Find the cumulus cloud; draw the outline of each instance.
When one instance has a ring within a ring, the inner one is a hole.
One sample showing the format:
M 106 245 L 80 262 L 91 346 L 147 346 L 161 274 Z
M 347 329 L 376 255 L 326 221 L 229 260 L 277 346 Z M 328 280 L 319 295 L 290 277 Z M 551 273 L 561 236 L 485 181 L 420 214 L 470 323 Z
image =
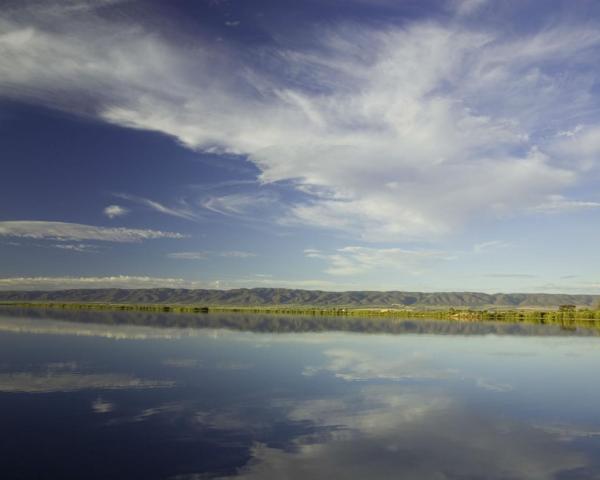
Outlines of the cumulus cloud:
M 0 290 L 56 290 L 76 288 L 195 288 L 206 288 L 210 285 L 206 282 L 192 281 L 186 280 L 179 278 L 167 278 L 140 276 L 119 275 L 117 276 L 92 277 L 22 277 L 0 278 Z
M 81 12 L 52 15 L 29 8 L 8 10 L 0 24 L 0 95 L 97 117 L 122 126 L 166 133 L 194 150 L 246 156 L 259 170 L 262 183 L 285 182 L 301 194 L 289 207 L 285 222 L 340 229 L 370 240 L 401 240 L 445 234 L 478 217 L 517 214 L 578 183 L 582 171 L 595 167 L 598 151 L 593 93 L 600 32 L 594 25 L 556 24 L 538 32 L 509 35 L 490 28 L 474 28 L 459 20 L 448 25 L 421 21 L 379 29 L 343 24 L 313 32 L 314 45 L 306 49 L 286 44 L 245 50 L 242 57 L 237 50 L 203 41 L 185 39 L 185 32 L 159 32 L 139 22 Z M 203 207 L 224 214 L 244 214 L 245 198 L 230 196 L 207 199 Z M 455 4 L 465 14 L 479 9 L 484 1 L 466 0 Z M 587 134 L 577 132 L 576 139 L 557 136 L 583 123 L 590 124 Z M 569 161 L 579 153 L 585 154 L 585 162 Z
M 129 210 L 125 208 L 118 205 L 108 205 L 103 211 L 104 215 L 111 219 L 123 216 L 130 212 L 129 211 Z
M 409 250 L 398 248 L 379 248 L 348 246 L 337 250 L 333 253 L 328 253 L 313 249 L 308 249 L 304 252 L 306 257 L 325 260 L 329 265 L 324 272 L 333 275 L 354 275 L 378 269 L 396 269 L 411 273 L 418 273 L 426 266 L 434 262 L 453 259 L 449 255 L 443 252 L 423 250 Z
M 91 240 L 111 242 L 121 242 L 125 243 L 138 242 L 146 240 L 163 238 L 180 239 L 186 237 L 180 233 L 168 232 L 147 229 L 111 228 L 74 223 L 43 221 L 5 221 L 0 223 L 0 236 L 36 239 L 48 239 L 60 241 L 76 241 Z

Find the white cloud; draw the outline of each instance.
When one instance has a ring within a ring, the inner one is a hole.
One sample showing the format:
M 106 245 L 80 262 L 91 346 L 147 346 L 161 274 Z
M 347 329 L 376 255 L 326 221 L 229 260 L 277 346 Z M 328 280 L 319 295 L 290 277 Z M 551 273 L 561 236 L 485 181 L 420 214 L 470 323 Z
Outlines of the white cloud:
M 499 240 L 491 240 L 493 241 L 488 241 L 475 244 L 473 248 L 474 253 L 482 253 L 487 251 L 500 249 L 510 247 L 511 243 Z
M 336 377 L 349 381 L 384 380 L 390 380 L 395 381 L 411 379 L 437 379 L 449 377 L 449 372 L 431 366 L 421 354 L 406 355 L 400 359 L 394 359 L 378 357 L 359 351 L 343 349 L 333 349 L 324 352 L 330 362 L 321 367 L 308 367 L 302 372 L 306 375 L 312 375 L 321 371 L 332 372 Z
M 595 167 L 600 159 L 600 125 L 596 124 L 592 125 L 583 125 L 579 124 L 570 130 L 557 132 L 555 139 L 552 140 L 548 148 L 551 153 L 558 158 L 562 159 L 563 163 L 576 165 L 584 171 L 589 170 Z
M 214 195 L 203 198 L 200 203 L 203 208 L 218 214 L 228 216 L 236 216 L 248 218 L 249 216 L 263 213 L 277 206 L 277 200 L 272 194 L 264 193 L 253 194 L 249 193 L 233 193 L 222 195 Z
M 109 123 L 170 134 L 186 146 L 203 151 L 244 155 L 260 169 L 261 182 L 287 182 L 311 199 L 294 201 L 285 222 L 341 229 L 371 241 L 420 238 L 448 233 L 479 217 L 519 213 L 577 184 L 582 171 L 596 166 L 597 136 L 577 134 L 578 147 L 569 148 L 560 143 L 574 138 L 538 134 L 543 130 L 558 134 L 585 122 L 598 110 L 592 94 L 600 34 L 594 25 L 559 24 L 536 33 L 512 36 L 490 29 L 472 29 L 457 21 L 449 25 L 421 22 L 375 30 L 355 25 L 338 25 L 310 35 L 316 38 L 314 48 L 303 50 L 282 45 L 256 50 L 248 47 L 243 58 L 223 45 L 178 41 L 185 33 L 159 34 L 141 24 L 128 24 L 89 13 L 75 17 L 15 9 L 0 22 L 0 95 L 87 114 L 91 111 Z M 204 208 L 228 215 L 245 215 L 248 198 L 232 196 L 205 199 Z M 461 10 L 472 13 L 483 1 L 470 0 L 459 3 Z M 577 150 L 587 154 L 584 163 L 568 161 Z M 156 211 L 175 210 L 156 204 Z
M 472 14 L 483 7 L 489 0 L 455 0 L 450 2 L 455 9 L 456 13 L 460 16 L 464 16 Z
M 589 459 L 556 440 L 560 437 L 555 431 L 545 431 L 522 422 L 516 422 L 483 414 L 475 415 L 457 402 L 436 391 L 418 392 L 379 387 L 366 387 L 357 394 L 295 402 L 288 416 L 297 422 L 310 422 L 320 428 L 320 434 L 300 436 L 291 448 L 271 447 L 257 443 L 254 447 L 252 460 L 237 472 L 236 479 L 329 479 L 400 478 L 408 480 L 462 478 L 486 478 L 492 480 L 511 478 L 532 478 L 548 480 L 559 477 L 561 473 L 573 471 L 590 465 Z
M 119 275 L 117 276 L 93 277 L 20 277 L 0 278 L 0 290 L 54 290 L 78 288 L 208 288 L 209 284 L 206 282 L 185 280 L 180 278 L 168 278 Z
M 115 195 L 118 197 L 145 206 L 157 212 L 176 217 L 188 220 L 195 221 L 199 220 L 199 215 L 195 212 L 184 202 L 178 207 L 168 207 L 156 201 L 149 199 L 133 195 L 120 193 Z
M 129 211 L 129 210 L 125 208 L 118 205 L 108 205 L 103 211 L 103 212 L 107 217 L 111 219 L 123 216 L 130 212 Z
M 449 255 L 443 252 L 423 250 L 409 250 L 398 248 L 376 248 L 352 246 L 337 249 L 334 253 L 326 253 L 313 249 L 305 249 L 305 255 L 309 258 L 324 259 L 329 265 L 325 272 L 332 275 L 355 275 L 378 269 L 395 269 L 415 274 L 420 273 L 422 269 L 433 262 L 453 259 Z
M 530 208 L 530 211 L 534 212 L 550 214 L 555 214 L 569 212 L 599 208 L 600 206 L 600 202 L 573 200 L 566 198 L 561 195 L 549 195 L 543 202 Z
M 52 248 L 55 248 L 69 251 L 82 252 L 80 253 L 87 252 L 98 252 L 98 247 L 94 245 L 87 244 L 81 243 L 76 244 L 66 243 L 59 243 L 51 245 Z
M 112 228 L 64 222 L 38 221 L 5 221 L 0 223 L 0 236 L 39 239 L 48 239 L 60 241 L 76 241 L 91 240 L 113 242 L 138 242 L 146 240 L 163 238 L 180 239 L 186 237 L 179 233 L 145 229 L 117 228 Z

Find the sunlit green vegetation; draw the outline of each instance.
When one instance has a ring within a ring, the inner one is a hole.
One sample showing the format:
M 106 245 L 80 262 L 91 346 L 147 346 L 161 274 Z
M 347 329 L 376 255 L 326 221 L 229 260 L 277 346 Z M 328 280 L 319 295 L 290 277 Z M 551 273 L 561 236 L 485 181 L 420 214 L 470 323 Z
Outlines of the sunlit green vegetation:
M 522 322 L 537 324 L 558 324 L 566 328 L 580 326 L 588 328 L 600 328 L 600 310 L 575 307 L 571 305 L 562 306 L 556 310 L 511 309 L 505 310 L 447 309 L 421 310 L 394 308 L 353 308 L 296 306 L 244 307 L 188 305 L 144 304 L 88 303 L 63 302 L 1 302 L 0 305 L 24 308 L 34 308 L 99 311 L 126 311 L 164 313 L 185 313 L 189 314 L 222 313 L 267 314 L 290 316 L 351 318 L 358 317 L 376 319 L 425 319 L 452 320 L 464 322 L 477 321 L 511 322 L 515 323 Z

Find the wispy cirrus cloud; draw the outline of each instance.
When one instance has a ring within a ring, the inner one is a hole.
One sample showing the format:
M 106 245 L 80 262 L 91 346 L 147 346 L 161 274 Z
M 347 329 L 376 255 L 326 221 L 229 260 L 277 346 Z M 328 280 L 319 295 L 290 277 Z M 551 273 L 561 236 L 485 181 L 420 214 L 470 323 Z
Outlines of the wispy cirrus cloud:
M 146 198 L 134 195 L 118 193 L 115 196 L 138 204 L 160 213 L 188 220 L 195 221 L 200 220 L 200 215 L 191 208 L 185 201 L 180 201 L 181 205 L 174 207 L 168 207 L 159 202 Z
M 304 251 L 305 257 L 324 260 L 329 264 L 325 272 L 331 275 L 347 276 L 359 274 L 375 270 L 386 269 L 399 270 L 414 274 L 418 273 L 433 262 L 446 261 L 454 258 L 443 252 L 428 250 L 410 250 L 398 248 L 377 248 L 353 246 L 338 249 L 334 252 L 324 252 L 314 249 L 308 249 Z
M 10 9 L 0 23 L 0 95 L 96 117 L 117 125 L 166 133 L 190 148 L 211 153 L 243 155 L 259 169 L 262 183 L 286 182 L 303 195 L 286 209 L 286 222 L 343 230 L 368 241 L 402 240 L 446 234 L 481 216 L 517 215 L 578 184 L 584 172 L 597 168 L 595 131 L 598 127 L 595 72 L 600 43 L 600 32 L 594 23 L 556 23 L 541 30 L 509 35 L 483 23 L 475 27 L 460 18 L 479 10 L 485 2 L 470 0 L 453 3 L 458 18 L 447 24 L 421 20 L 378 28 L 342 23 L 322 29 L 315 27 L 309 49 L 284 42 L 258 49 L 246 48 L 243 56 L 233 48 L 204 39 L 190 51 L 185 32 L 157 32 L 143 20 L 96 15 L 93 9 L 53 14 L 45 7 Z M 217 213 L 243 215 L 247 199 L 229 196 L 207 199 L 202 206 Z M 190 212 L 146 201 L 148 208 L 191 220 Z M 584 123 L 588 134 L 578 132 L 575 139 L 557 136 Z M 577 152 L 586 152 L 586 162 L 570 162 Z M 559 72 L 569 72 L 568 82 Z
M 146 240 L 165 238 L 176 239 L 186 238 L 184 234 L 149 229 L 115 228 L 63 222 L 39 221 L 5 221 L 0 223 L 0 237 L 8 237 L 38 239 L 46 239 L 58 241 L 84 241 L 89 240 L 126 243 L 139 242 Z
M 245 217 L 246 218 L 267 213 L 281 205 L 278 198 L 270 193 L 246 193 L 233 193 L 207 196 L 201 199 L 200 203 L 202 207 L 214 213 L 227 216 Z
M 569 199 L 561 195 L 550 195 L 541 203 L 530 208 L 531 212 L 538 213 L 555 214 L 600 208 L 600 202 Z

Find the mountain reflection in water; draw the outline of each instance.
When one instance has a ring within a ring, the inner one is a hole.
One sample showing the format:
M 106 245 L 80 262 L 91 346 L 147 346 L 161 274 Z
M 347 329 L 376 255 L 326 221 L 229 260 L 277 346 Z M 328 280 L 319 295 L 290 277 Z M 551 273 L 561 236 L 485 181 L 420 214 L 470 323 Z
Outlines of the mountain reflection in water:
M 0 439 L 3 455 L 2 478 L 99 478 L 190 479 L 219 478 L 273 479 L 367 478 L 378 479 L 591 479 L 600 477 L 600 422 L 598 418 L 600 341 L 595 332 L 581 329 L 566 331 L 556 326 L 429 321 L 238 315 L 145 314 L 140 312 L 78 312 L 3 309 L 0 313 L 0 405 L 3 412 Z

